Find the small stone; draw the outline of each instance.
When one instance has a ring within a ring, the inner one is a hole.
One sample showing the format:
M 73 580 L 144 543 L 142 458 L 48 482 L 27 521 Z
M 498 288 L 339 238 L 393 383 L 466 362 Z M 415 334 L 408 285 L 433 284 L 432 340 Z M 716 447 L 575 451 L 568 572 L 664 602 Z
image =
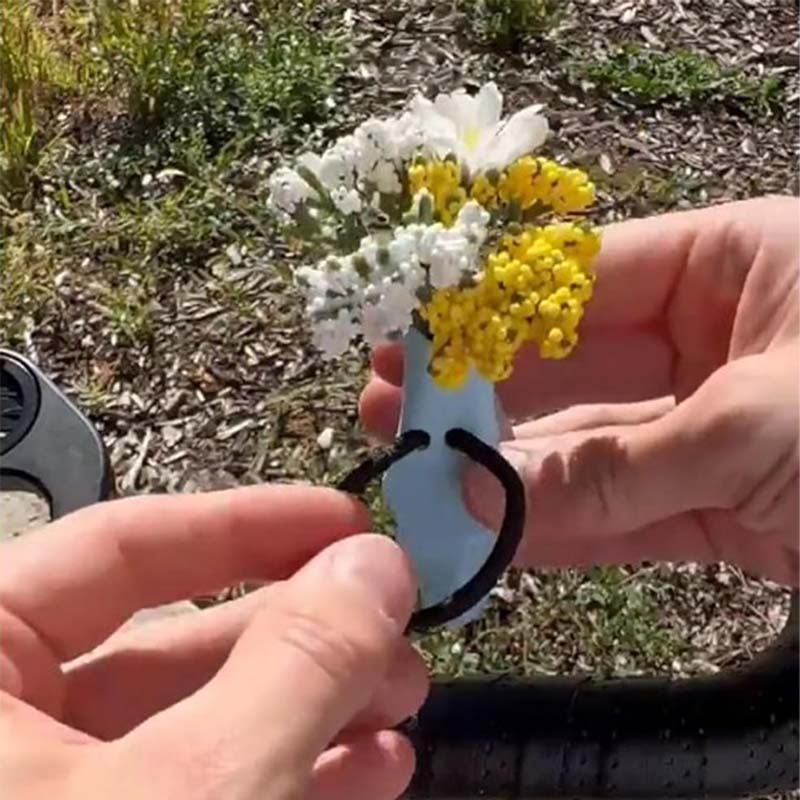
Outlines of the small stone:
M 333 444 L 334 432 L 333 428 L 327 427 L 319 434 L 316 441 L 319 447 L 324 450 L 329 450 Z
M 748 136 L 742 140 L 740 145 L 741 149 L 745 154 L 753 156 L 757 154 L 756 146 L 752 138 Z
M 171 448 L 183 438 L 183 432 L 177 427 L 171 425 L 167 425 L 162 428 L 162 437 L 167 447 Z
M 233 266 L 237 267 L 241 265 L 243 260 L 242 256 L 238 248 L 235 244 L 230 244 L 225 250 L 226 255 L 233 265 Z
M 599 158 L 599 164 L 604 173 L 608 175 L 613 175 L 615 171 L 614 165 L 609 155 L 605 153 L 602 153 Z

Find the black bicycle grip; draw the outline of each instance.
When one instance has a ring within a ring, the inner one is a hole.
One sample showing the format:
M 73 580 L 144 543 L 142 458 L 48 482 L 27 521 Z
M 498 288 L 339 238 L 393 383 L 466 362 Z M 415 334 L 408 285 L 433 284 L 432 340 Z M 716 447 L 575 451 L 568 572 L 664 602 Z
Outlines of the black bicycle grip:
M 798 789 L 798 709 L 800 702 L 798 663 L 798 601 L 795 593 L 788 622 L 777 640 L 749 663 L 711 676 L 680 680 L 642 678 L 596 681 L 577 678 L 559 678 L 458 680 L 436 684 L 418 717 L 405 727 L 415 746 L 418 761 L 415 776 L 407 797 L 431 800 L 554 798 L 728 798 Z

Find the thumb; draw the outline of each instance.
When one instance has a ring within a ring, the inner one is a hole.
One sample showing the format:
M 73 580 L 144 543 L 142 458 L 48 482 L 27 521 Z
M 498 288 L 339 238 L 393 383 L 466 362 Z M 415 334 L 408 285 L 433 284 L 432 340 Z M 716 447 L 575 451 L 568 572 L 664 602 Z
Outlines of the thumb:
M 197 772 L 197 765 L 208 764 L 212 775 L 194 776 L 205 788 L 195 796 L 270 797 L 279 783 L 291 797 L 301 793 L 315 761 L 353 717 L 368 704 L 385 675 L 415 604 L 416 590 L 410 567 L 401 550 L 385 536 L 364 535 L 345 539 L 327 548 L 287 581 L 269 589 L 265 605 L 239 639 L 223 667 L 211 681 L 195 695 L 141 726 L 136 733 L 150 742 L 181 742 L 177 749 L 192 759 L 188 772 Z
M 731 414 L 710 409 L 704 399 L 705 392 L 697 393 L 666 414 L 637 424 L 606 425 L 592 429 L 562 432 L 552 435 L 507 441 L 501 447 L 501 452 L 520 474 L 526 489 L 526 540 L 553 540 L 573 536 L 601 537 L 628 533 L 696 508 L 725 508 L 728 502 L 724 477 L 736 469 L 732 461 L 738 458 L 736 426 Z M 495 529 L 500 525 L 505 499 L 501 485 L 481 467 L 473 467 L 466 473 L 465 494 L 468 507 L 479 520 Z

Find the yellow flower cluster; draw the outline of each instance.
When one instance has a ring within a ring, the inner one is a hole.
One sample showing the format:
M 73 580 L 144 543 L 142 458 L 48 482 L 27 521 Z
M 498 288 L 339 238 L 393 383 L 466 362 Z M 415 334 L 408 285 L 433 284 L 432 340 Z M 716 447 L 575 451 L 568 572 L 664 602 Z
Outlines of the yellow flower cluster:
M 432 160 L 412 165 L 408 170 L 409 184 L 413 196 L 423 189 L 427 189 L 433 197 L 434 210 L 439 220 L 446 226 L 452 225 L 461 208 L 467 200 L 466 190 L 461 186 L 461 167 L 457 162 L 450 160 Z
M 549 159 L 527 156 L 517 160 L 502 173 L 494 185 L 487 176 L 478 175 L 472 187 L 472 196 L 486 207 L 495 208 L 499 202 L 508 203 L 516 201 L 522 210 L 526 210 L 538 202 L 560 214 L 581 211 L 593 203 L 595 198 L 595 188 L 582 170 L 563 166 Z
M 582 170 L 563 166 L 547 158 L 527 156 L 517 160 L 501 173 L 493 176 L 485 173 L 478 173 L 468 191 L 461 184 L 461 167 L 457 162 L 450 160 L 432 160 L 415 164 L 409 168 L 409 183 L 412 195 L 426 188 L 433 197 L 436 217 L 446 226 L 451 225 L 469 196 L 490 211 L 501 205 L 516 202 L 523 212 L 538 202 L 559 214 L 579 212 L 595 201 L 595 187 Z
M 600 236 L 595 230 L 568 223 L 532 227 L 515 236 L 505 236 L 498 249 L 489 255 L 479 283 L 467 288 L 454 287 L 437 290 L 421 312 L 433 340 L 433 355 L 430 368 L 436 383 L 444 388 L 459 389 L 467 378 L 472 364 L 487 380 L 500 381 L 510 376 L 517 351 L 526 343 L 536 343 L 543 358 L 563 358 L 572 351 L 578 340 L 577 328 L 592 292 L 594 279 L 591 264 L 600 247 Z

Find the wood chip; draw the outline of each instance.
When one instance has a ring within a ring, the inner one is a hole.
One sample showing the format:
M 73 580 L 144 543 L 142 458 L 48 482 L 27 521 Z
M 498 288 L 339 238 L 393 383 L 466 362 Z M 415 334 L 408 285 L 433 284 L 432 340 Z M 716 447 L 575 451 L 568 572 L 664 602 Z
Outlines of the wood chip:
M 152 428 L 147 428 L 136 458 L 130 468 L 121 481 L 120 486 L 123 491 L 131 491 L 136 489 L 138 479 L 146 460 L 153 434 Z

